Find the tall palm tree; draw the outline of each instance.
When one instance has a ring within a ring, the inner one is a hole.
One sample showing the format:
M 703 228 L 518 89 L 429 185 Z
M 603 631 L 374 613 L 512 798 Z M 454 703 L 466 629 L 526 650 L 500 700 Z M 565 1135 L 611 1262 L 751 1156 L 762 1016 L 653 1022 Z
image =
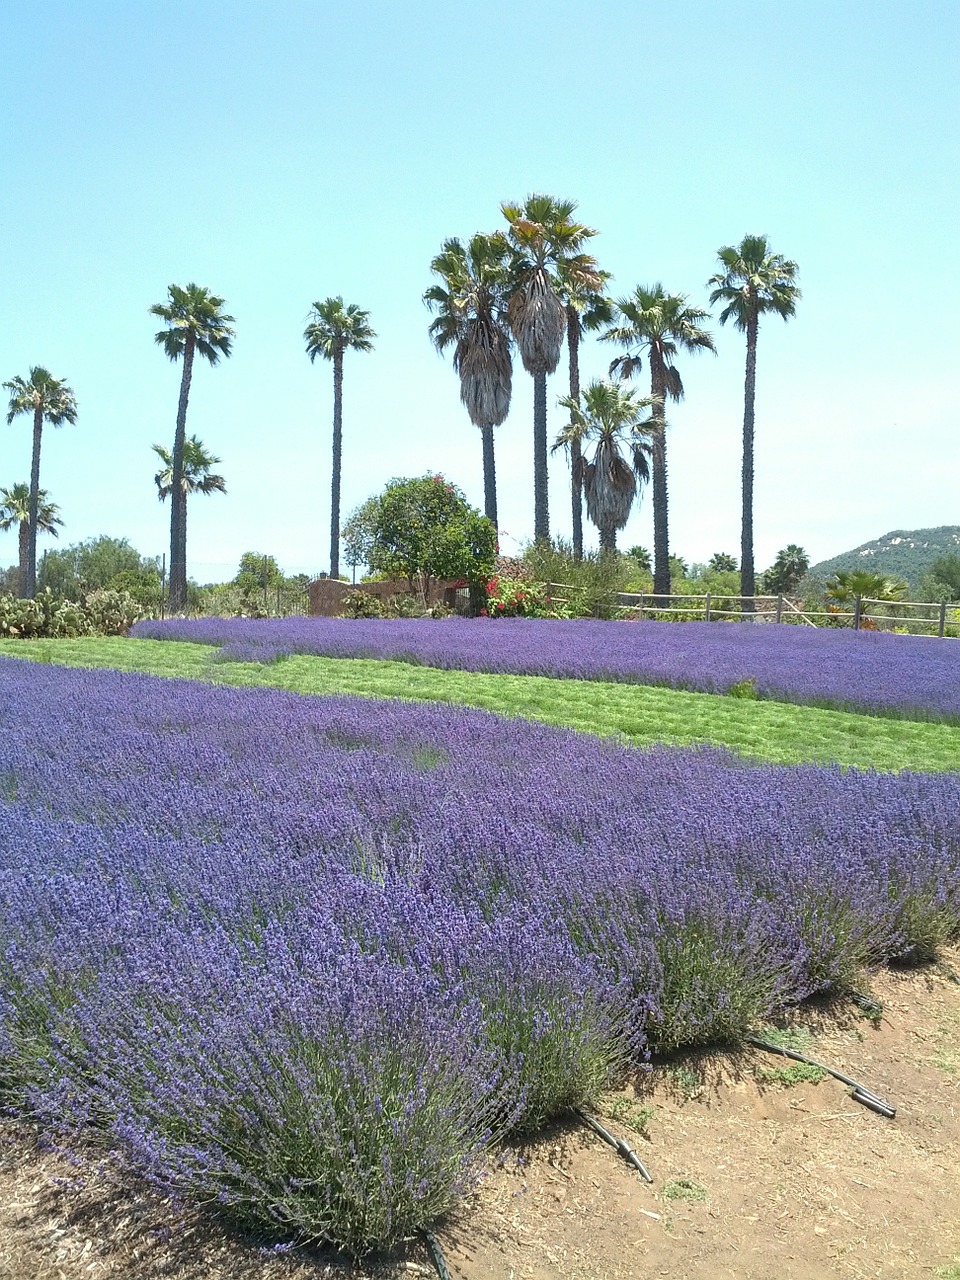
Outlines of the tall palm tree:
M 593 443 L 595 447 L 590 460 L 582 452 L 577 465 L 589 518 L 598 527 L 601 549 L 616 551 L 616 535 L 625 525 L 640 487 L 649 477 L 648 458 L 652 449 L 650 421 L 645 415 L 652 401 L 637 396 L 636 392 L 619 384 L 594 380 L 582 394 L 582 404 L 568 396 L 559 403 L 571 412 L 571 422 L 558 436 L 553 448 L 569 447 L 575 438 L 580 444 Z
M 562 259 L 559 270 L 561 294 L 565 307 L 569 381 L 569 399 L 580 402 L 579 349 L 584 332 L 593 331 L 611 323 L 613 318 L 613 304 L 603 291 L 612 275 L 596 267 L 591 271 L 584 271 L 582 261 L 578 269 L 567 259 Z M 580 445 L 577 439 L 570 439 L 572 536 L 574 558 L 579 561 L 583 558 L 582 487 L 579 477 L 578 460 L 580 456 Z
M 498 527 L 494 428 L 503 423 L 509 411 L 512 386 L 511 339 L 506 316 L 506 291 L 509 279 L 509 246 L 504 233 L 474 234 L 466 247 L 456 238 L 445 240 L 440 253 L 431 261 L 431 270 L 443 281 L 424 292 L 424 303 L 437 314 L 428 330 L 438 352 L 454 345 L 453 365 L 460 378 L 461 399 L 473 424 L 481 430 L 483 463 L 485 515 Z
M 29 575 L 30 549 L 30 486 L 25 483 L 17 483 L 9 489 L 0 489 L 0 530 L 7 530 L 18 524 L 19 544 L 19 588 L 21 596 Z M 47 501 L 47 491 L 41 488 L 38 492 L 37 513 L 37 530 L 58 536 L 57 527 L 64 523 L 59 517 L 59 506 Z
M 610 372 L 628 378 L 640 371 L 644 352 L 648 361 L 652 404 L 653 448 L 654 593 L 670 594 L 666 436 L 666 403 L 668 399 L 679 401 L 684 393 L 682 380 L 674 362 L 678 353 L 715 349 L 712 337 L 702 326 L 708 312 L 689 306 L 686 294 L 667 295 L 659 282 L 650 287 L 637 286 L 632 297 L 618 300 L 616 304 L 620 322 L 602 335 L 602 340 L 614 342 L 628 349 L 627 353 L 611 362 Z
M 331 532 L 330 577 L 339 578 L 340 500 L 342 453 L 342 404 L 343 356 L 347 349 L 363 352 L 371 352 L 376 334 L 369 325 L 369 313 L 352 304 L 344 307 L 343 298 L 339 296 L 314 303 L 304 337 L 311 364 L 318 355 L 333 362 L 334 392 L 331 498 Z
M 566 278 L 592 278 L 601 283 L 595 259 L 581 251 L 584 243 L 597 232 L 572 218 L 577 203 L 532 193 L 523 205 L 506 203 L 500 207 L 509 225 L 508 236 L 513 250 L 508 318 L 525 369 L 534 377 L 534 537 L 536 541 L 549 539 L 546 376 L 557 370 L 567 319 L 559 271 L 561 261 L 566 261 Z
M 33 599 L 36 588 L 36 546 L 39 523 L 40 490 L 39 485 L 42 429 L 44 421 L 58 427 L 65 422 L 76 423 L 77 407 L 74 391 L 63 380 L 54 378 L 44 367 L 31 367 L 27 380 L 18 376 L 2 385 L 11 392 L 7 417 L 8 425 L 20 414 L 33 414 L 33 437 L 29 505 L 28 551 L 25 574 L 21 573 L 20 589 L 24 598 Z
M 208 494 L 216 492 L 226 493 L 225 480 L 222 475 L 211 473 L 211 468 L 222 461 L 207 450 L 195 434 L 184 441 L 181 484 L 182 498 L 182 530 L 184 546 L 186 541 L 187 498 L 192 493 Z M 173 457 L 170 451 L 155 443 L 152 448 L 164 464 L 154 477 L 160 501 L 164 501 L 173 492 Z
M 195 355 L 199 353 L 214 367 L 221 356 L 230 357 L 234 317 L 223 313 L 224 299 L 191 282 L 185 286 L 171 284 L 168 288 L 168 302 L 152 305 L 150 313 L 162 319 L 167 327 L 156 334 L 156 339 L 172 362 L 183 358 L 182 374 L 174 443 L 171 462 L 171 541 L 169 604 L 172 612 L 181 612 L 186 608 L 187 596 L 186 552 L 186 496 L 183 481 L 186 415 Z
M 718 252 L 721 268 L 709 281 L 711 306 L 720 301 L 724 304 L 720 317 L 721 325 L 732 319 L 737 328 L 747 334 L 743 427 L 741 591 L 745 598 L 755 595 L 755 576 L 753 536 L 754 433 L 755 417 L 756 351 L 760 315 L 772 312 L 780 315 L 785 321 L 792 317 L 801 294 L 796 282 L 799 268 L 796 263 L 771 252 L 766 235 L 746 235 L 738 246 L 724 246 Z M 753 613 L 752 603 L 748 598 L 744 603 L 744 612 Z

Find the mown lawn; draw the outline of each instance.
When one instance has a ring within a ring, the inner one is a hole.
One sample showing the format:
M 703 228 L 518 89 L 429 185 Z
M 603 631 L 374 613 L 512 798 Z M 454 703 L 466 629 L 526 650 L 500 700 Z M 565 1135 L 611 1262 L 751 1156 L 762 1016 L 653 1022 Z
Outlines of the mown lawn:
M 293 655 L 271 664 L 221 662 L 211 646 L 181 642 L 115 638 L 85 638 L 76 640 L 0 641 L 0 655 L 70 666 L 101 667 L 240 686 L 269 686 L 309 695 L 348 694 L 370 697 L 453 703 L 536 720 L 601 736 L 619 736 L 634 745 L 710 743 L 725 746 L 744 756 L 774 763 L 820 762 L 864 769 L 935 771 L 960 769 L 960 726 L 893 719 L 779 703 L 644 686 L 528 676 L 480 674 L 415 666 L 402 662 Z

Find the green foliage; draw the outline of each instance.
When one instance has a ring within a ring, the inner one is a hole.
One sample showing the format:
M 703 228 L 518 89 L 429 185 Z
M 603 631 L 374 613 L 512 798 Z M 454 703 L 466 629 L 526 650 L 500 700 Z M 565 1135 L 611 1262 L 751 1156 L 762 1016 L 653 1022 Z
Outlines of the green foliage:
M 356 589 L 348 592 L 344 595 L 341 608 L 341 616 L 348 618 L 360 619 L 379 618 L 384 616 L 384 609 L 378 597 L 367 591 Z
M 90 635 L 113 636 L 125 634 L 133 623 L 144 616 L 144 611 L 137 601 L 127 593 L 104 589 L 88 593 L 83 604 L 57 598 L 48 590 L 41 591 L 31 600 L 0 595 L 0 637 L 15 639 L 52 639 L 73 638 Z
M 440 474 L 428 474 L 415 479 L 392 479 L 381 495 L 362 505 L 347 522 L 367 548 L 366 560 L 371 570 L 392 577 L 403 577 L 425 597 L 432 579 L 461 579 L 479 589 L 492 575 L 496 551 L 496 530 L 493 524 L 467 503 L 464 494 Z
M 40 565 L 39 587 L 68 600 L 81 601 L 88 592 L 107 588 L 126 591 L 145 604 L 155 604 L 159 596 L 160 576 L 158 560 L 140 556 L 127 539 L 103 536 L 87 540 L 59 550 L 47 552 Z
M 922 585 L 933 586 L 934 592 L 929 598 L 939 600 L 956 601 L 960 600 L 960 555 L 953 553 L 937 557 L 931 566 L 929 574 L 923 576 Z
M 667 1181 L 660 1190 L 660 1197 L 665 1201 L 684 1201 L 692 1203 L 701 1203 L 707 1200 L 708 1194 L 705 1188 L 700 1184 L 690 1179 L 682 1178 Z
M 738 566 L 737 558 L 727 553 L 719 552 L 713 555 L 708 563 L 708 570 L 715 573 L 720 573 L 737 572 Z
M 863 569 L 847 571 L 837 571 L 832 582 L 826 585 L 826 596 L 832 600 L 841 603 L 850 603 L 857 597 L 880 601 L 895 601 L 901 599 L 907 590 L 907 583 L 889 578 Z
M 646 574 L 652 573 L 652 560 L 650 551 L 645 547 L 638 545 L 633 545 L 626 553 L 629 557 L 635 561 L 639 569 Z
M 648 1127 L 655 1114 L 654 1105 L 641 1103 L 635 1098 L 630 1098 L 621 1095 L 604 1100 L 603 1110 L 607 1116 L 635 1132 L 644 1136 L 648 1136 Z
M 238 573 L 233 581 L 234 585 L 248 593 L 258 592 L 262 593 L 266 590 L 273 589 L 284 584 L 284 576 L 274 557 L 255 552 L 245 552 L 241 557 Z
M 619 616 L 617 594 L 627 589 L 632 562 L 614 552 L 604 551 L 585 553 L 581 560 L 575 560 L 571 544 L 558 539 L 553 541 L 538 541 L 524 550 L 523 560 L 533 578 L 549 587 L 547 594 L 552 616 L 560 616 L 556 606 L 560 603 L 566 606 L 565 615 L 572 617 L 595 617 L 609 619 Z
M 480 612 L 491 617 L 546 617 L 557 616 L 546 601 L 544 585 L 524 579 L 509 578 L 497 575 L 486 584 L 487 601 L 486 608 Z
M 795 594 L 809 567 L 809 558 L 804 549 L 795 544 L 791 544 L 777 553 L 774 563 L 761 577 L 759 589 L 762 594 Z

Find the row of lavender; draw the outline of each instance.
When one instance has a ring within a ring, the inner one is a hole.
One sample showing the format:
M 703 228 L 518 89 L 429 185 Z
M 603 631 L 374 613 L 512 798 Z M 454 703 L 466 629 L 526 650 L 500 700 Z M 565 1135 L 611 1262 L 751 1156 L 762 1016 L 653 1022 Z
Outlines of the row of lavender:
M 268 661 L 295 653 L 334 657 L 396 659 L 448 669 L 632 682 L 719 693 L 751 681 L 759 697 L 912 717 L 960 721 L 960 645 L 910 636 L 783 625 L 572 621 L 509 619 L 495 621 L 450 619 L 440 625 L 424 620 L 359 620 L 294 618 L 270 620 L 204 618 L 140 622 L 130 632 L 136 637 L 192 641 L 221 646 L 222 658 L 237 661 Z
M 362 1249 L 392 1241 L 435 1219 L 467 1188 L 492 1140 L 590 1099 L 626 1065 L 653 1049 L 729 1039 L 784 1005 L 853 980 L 862 966 L 896 956 L 924 958 L 960 926 L 960 778 L 753 766 L 717 751 L 635 750 L 477 711 L 347 699 L 322 700 L 0 660 L 0 1081 L 13 1101 L 55 1121 L 102 1126 L 149 1175 L 240 1218 Z

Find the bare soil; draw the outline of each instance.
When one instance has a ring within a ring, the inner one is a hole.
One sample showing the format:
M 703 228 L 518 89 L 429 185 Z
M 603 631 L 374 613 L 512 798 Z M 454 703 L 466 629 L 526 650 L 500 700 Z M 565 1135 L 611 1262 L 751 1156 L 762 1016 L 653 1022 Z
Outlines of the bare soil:
M 881 972 L 870 987 L 885 1009 L 876 1025 L 848 1002 L 798 1009 L 788 1024 L 810 1032 L 808 1053 L 861 1081 L 898 1108 L 889 1120 L 856 1103 L 839 1081 L 781 1078 L 788 1062 L 757 1050 L 689 1056 L 658 1065 L 597 1111 L 609 1129 L 628 1140 L 655 1178 L 650 1186 L 594 1134 L 571 1121 L 499 1154 L 470 1201 L 436 1231 L 453 1280 L 613 1280 L 666 1276 L 679 1280 L 814 1280 L 943 1276 L 960 1280 L 960 987 L 939 969 Z M 0 1280 L 318 1280 L 384 1280 L 437 1275 L 420 1240 L 392 1256 L 355 1265 L 332 1254 L 297 1248 L 278 1254 L 257 1241 L 231 1234 L 202 1212 L 180 1210 L 91 1150 L 70 1156 L 44 1145 L 28 1124 L 0 1122 Z M 960 950 L 945 957 L 954 970 L 960 969 Z

